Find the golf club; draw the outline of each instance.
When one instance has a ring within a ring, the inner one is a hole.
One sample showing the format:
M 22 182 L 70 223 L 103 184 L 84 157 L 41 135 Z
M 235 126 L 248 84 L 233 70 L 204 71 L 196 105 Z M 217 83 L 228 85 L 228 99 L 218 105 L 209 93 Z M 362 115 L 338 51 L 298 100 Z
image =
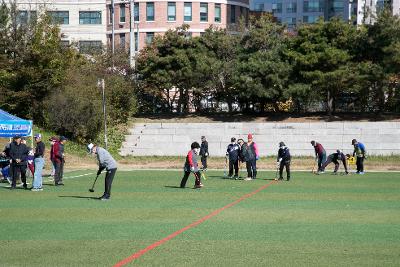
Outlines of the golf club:
M 315 158 L 314 165 L 313 163 L 312 173 L 315 173 L 315 168 L 317 164 L 317 158 Z
M 224 170 L 224 177 L 227 177 L 227 168 L 228 158 L 226 155 L 225 159 Z
M 278 174 L 279 168 L 278 166 L 276 172 L 275 177 L 275 181 L 278 181 Z
M 99 175 L 97 175 L 92 186 L 89 190 L 89 192 L 94 192 L 94 187 Z

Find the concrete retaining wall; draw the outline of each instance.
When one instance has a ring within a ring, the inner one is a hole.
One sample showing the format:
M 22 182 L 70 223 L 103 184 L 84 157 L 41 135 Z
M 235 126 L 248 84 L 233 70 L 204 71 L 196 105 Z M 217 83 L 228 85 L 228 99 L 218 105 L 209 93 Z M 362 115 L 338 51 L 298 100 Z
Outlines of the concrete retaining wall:
M 147 156 L 151 155 L 168 156 L 185 155 L 190 148 L 191 142 L 196 141 L 200 142 L 200 136 L 205 135 L 209 143 L 210 156 L 224 156 L 231 137 L 247 139 L 247 134 L 252 133 L 262 156 L 271 155 L 276 155 L 279 141 L 283 141 L 290 148 L 293 155 L 313 155 L 313 148 L 310 144 L 311 139 L 323 144 L 328 154 L 340 148 L 346 152 L 352 152 L 351 140 L 355 138 L 365 144 L 369 155 L 381 155 L 400 154 L 400 122 L 308 122 L 306 123 L 138 123 L 130 130 L 120 151 L 121 155 Z

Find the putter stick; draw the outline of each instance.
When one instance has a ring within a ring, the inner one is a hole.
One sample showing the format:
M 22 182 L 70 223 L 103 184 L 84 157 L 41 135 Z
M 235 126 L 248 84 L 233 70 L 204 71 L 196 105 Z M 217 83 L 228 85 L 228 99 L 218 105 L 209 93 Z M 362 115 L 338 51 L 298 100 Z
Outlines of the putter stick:
M 315 173 L 315 168 L 317 164 L 317 158 L 316 158 L 313 165 L 312 172 L 313 173 Z
M 99 175 L 97 175 L 92 186 L 89 190 L 89 192 L 94 192 L 94 187 Z
M 279 168 L 278 166 L 276 172 L 275 177 L 275 181 L 279 180 L 278 179 L 278 174 Z

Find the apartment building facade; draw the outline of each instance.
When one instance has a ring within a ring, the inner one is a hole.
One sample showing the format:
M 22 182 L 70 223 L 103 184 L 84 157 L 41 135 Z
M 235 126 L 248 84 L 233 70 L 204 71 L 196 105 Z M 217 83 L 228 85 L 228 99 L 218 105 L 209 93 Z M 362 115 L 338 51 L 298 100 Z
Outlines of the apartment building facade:
M 208 1 L 196 0 L 192 1 L 184 0 L 177 0 L 173 1 L 163 0 L 152 1 L 144 0 L 138 0 L 134 2 L 134 9 L 133 24 L 131 20 L 130 11 L 131 1 L 114 1 L 114 38 L 115 46 L 119 48 L 125 48 L 129 45 L 131 24 L 135 35 L 135 47 L 137 51 L 153 41 L 154 36 L 163 34 L 170 29 L 173 29 L 186 24 L 190 27 L 188 31 L 190 36 L 198 36 L 212 25 L 219 28 L 225 28 L 237 24 L 241 17 L 248 18 L 249 5 L 248 0 L 216 0 Z M 107 36 L 109 45 L 112 41 L 112 23 L 113 19 L 112 12 L 112 1 L 107 0 Z
M 19 15 L 19 19 L 24 22 L 35 17 L 39 14 L 45 12 L 51 16 L 55 23 L 59 23 L 62 34 L 61 37 L 64 44 L 77 44 L 80 50 L 84 52 L 85 51 L 93 48 L 100 47 L 105 44 L 107 40 L 106 35 L 106 6 L 104 0 L 43 0 L 39 1 L 27 0 L 18 0 L 17 3 Z

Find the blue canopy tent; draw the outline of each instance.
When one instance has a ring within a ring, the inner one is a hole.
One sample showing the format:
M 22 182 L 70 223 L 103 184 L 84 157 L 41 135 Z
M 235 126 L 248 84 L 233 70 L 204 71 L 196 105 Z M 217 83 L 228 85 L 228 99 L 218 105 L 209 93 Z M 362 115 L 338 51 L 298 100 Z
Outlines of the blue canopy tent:
M 33 122 L 29 120 L 25 120 L 17 117 L 8 113 L 5 111 L 0 109 L 0 138 L 10 138 L 16 135 L 25 136 L 32 136 L 33 132 L 32 133 Z

